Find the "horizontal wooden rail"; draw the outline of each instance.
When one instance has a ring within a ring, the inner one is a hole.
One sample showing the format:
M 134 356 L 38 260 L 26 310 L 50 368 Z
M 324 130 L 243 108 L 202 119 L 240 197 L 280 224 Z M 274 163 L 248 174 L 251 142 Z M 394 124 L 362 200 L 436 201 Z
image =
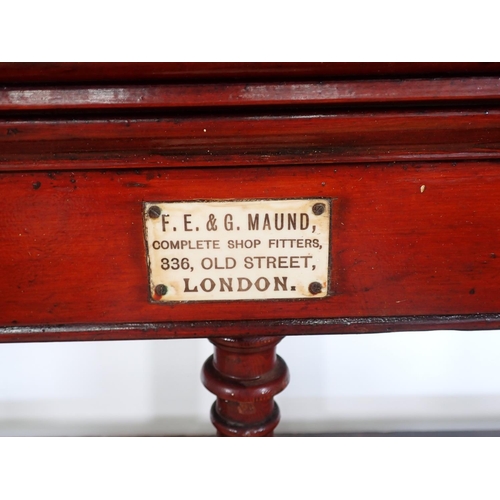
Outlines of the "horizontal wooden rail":
M 346 105 L 406 103 L 422 103 L 495 100 L 500 99 L 500 77 L 477 77 L 470 78 L 346 81 L 268 83 L 218 83 L 133 86 L 107 86 L 24 88 L 0 88 L 0 111 L 36 111 L 115 110 L 138 109 L 142 111 L 157 109 L 263 106 Z
M 223 336 L 240 337 L 252 337 L 264 331 L 271 335 L 355 334 L 407 331 L 448 330 L 459 330 L 463 331 L 500 329 L 500 314 L 471 314 L 462 315 L 405 316 L 399 317 L 359 317 L 281 320 L 265 321 L 201 321 L 154 323 L 96 324 L 28 326 L 16 326 L 0 327 L 0 343 L 15 342 L 77 341 L 160 339 L 219 337 Z
M 65 170 L 103 168 L 136 168 L 216 166 L 229 165 L 239 167 L 247 165 L 373 162 L 452 159 L 484 159 L 500 157 L 500 107 L 486 105 L 480 108 L 460 109 L 371 111 L 313 114 L 296 113 L 288 115 L 262 114 L 258 115 L 177 117 L 55 120 L 17 120 L 0 121 L 0 170 Z
M 321 319 L 387 316 L 392 317 L 490 313 L 499 312 L 500 234 L 497 215 L 500 174 L 499 162 L 426 164 L 421 163 L 336 166 L 289 166 L 285 168 L 244 168 L 235 173 L 233 168 L 144 170 L 0 173 L 0 247 L 3 253 L 0 287 L 0 325 L 7 328 L 87 324 L 133 324 L 170 323 L 188 325 L 193 318 L 212 322 L 242 320 L 262 321 L 262 332 L 268 333 L 268 322 L 272 321 Z M 192 201 L 208 198 L 215 200 L 277 199 L 322 197 L 332 199 L 329 295 L 319 299 L 261 300 L 181 302 L 160 304 L 150 300 L 144 225 L 144 201 Z M 213 335 L 234 336 L 215 327 Z
M 119 82 L 135 82 L 210 81 L 224 81 L 237 79 L 246 81 L 307 78 L 373 78 L 423 76 L 434 77 L 448 75 L 476 76 L 498 74 L 500 70 L 500 63 L 477 63 L 464 62 L 458 63 L 439 63 L 433 62 L 411 63 L 400 62 L 376 63 L 334 63 L 330 62 L 294 63 L 272 62 L 266 63 L 254 62 L 236 63 L 214 62 L 192 63 L 81 63 L 0 63 L 0 84 L 56 83 Z

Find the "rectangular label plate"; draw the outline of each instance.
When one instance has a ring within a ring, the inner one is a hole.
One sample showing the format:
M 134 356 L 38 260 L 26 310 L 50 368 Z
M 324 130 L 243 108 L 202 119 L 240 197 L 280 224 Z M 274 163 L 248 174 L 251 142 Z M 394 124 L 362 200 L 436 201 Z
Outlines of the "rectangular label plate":
M 148 261 L 151 299 L 155 302 L 252 300 L 314 298 L 325 297 L 328 293 L 331 199 L 308 199 L 175 202 L 144 203 L 144 222 Z

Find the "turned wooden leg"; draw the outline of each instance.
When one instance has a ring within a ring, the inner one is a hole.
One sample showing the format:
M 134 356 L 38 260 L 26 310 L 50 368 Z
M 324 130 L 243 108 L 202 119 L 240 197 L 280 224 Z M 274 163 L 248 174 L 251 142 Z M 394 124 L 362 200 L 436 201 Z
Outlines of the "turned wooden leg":
M 282 338 L 276 337 L 258 337 L 244 339 L 232 338 L 210 339 L 215 347 L 214 354 L 207 359 L 202 369 L 202 381 L 206 388 L 218 397 L 211 409 L 211 421 L 216 428 L 218 436 L 271 436 L 280 419 L 279 409 L 273 398 L 287 386 L 289 381 L 289 371 L 283 359 L 276 355 L 276 346 Z

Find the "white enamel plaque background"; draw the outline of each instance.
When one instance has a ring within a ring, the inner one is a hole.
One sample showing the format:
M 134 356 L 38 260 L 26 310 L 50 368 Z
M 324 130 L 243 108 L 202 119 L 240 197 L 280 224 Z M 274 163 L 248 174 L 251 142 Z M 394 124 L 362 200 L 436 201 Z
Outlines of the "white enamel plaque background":
M 144 203 L 145 240 L 147 248 L 151 298 L 154 302 L 251 300 L 313 298 L 326 297 L 328 289 L 331 206 L 330 199 L 309 199 L 175 202 Z

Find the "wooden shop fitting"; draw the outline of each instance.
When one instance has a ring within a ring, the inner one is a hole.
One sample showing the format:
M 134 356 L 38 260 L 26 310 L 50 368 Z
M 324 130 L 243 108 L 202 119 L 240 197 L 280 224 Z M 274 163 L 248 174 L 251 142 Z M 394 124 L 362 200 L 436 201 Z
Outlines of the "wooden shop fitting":
M 203 384 L 217 396 L 211 417 L 219 435 L 272 435 L 280 414 L 272 398 L 288 384 L 287 365 L 276 354 L 276 345 L 284 335 L 366 333 L 411 330 L 454 329 L 497 329 L 500 325 L 500 201 L 500 64 L 483 63 L 228 64 L 130 63 L 0 64 L 0 342 L 138 339 L 209 338 L 216 350 L 202 370 Z

